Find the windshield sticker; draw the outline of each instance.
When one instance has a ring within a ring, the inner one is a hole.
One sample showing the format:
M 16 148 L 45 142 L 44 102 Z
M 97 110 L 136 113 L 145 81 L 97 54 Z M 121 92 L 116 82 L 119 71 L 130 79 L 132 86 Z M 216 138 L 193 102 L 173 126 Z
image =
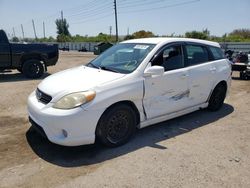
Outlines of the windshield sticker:
M 146 50 L 149 46 L 147 45 L 137 45 L 133 48 L 136 49 Z

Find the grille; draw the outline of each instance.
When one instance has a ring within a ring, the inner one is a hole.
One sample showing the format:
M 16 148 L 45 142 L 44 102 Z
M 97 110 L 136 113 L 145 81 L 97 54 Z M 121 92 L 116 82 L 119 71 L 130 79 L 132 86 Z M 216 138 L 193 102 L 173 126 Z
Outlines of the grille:
M 52 97 L 48 95 L 41 91 L 42 90 L 37 89 L 36 92 L 36 96 L 39 101 L 45 104 L 48 104 L 52 99 Z

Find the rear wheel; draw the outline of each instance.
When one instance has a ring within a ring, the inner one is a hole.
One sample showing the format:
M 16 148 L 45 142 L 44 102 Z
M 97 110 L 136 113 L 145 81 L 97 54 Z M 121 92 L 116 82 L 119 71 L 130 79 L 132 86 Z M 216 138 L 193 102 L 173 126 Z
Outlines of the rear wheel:
M 216 111 L 220 109 L 222 106 L 224 102 L 226 95 L 226 85 L 221 83 L 222 84 L 219 84 L 215 87 L 209 100 L 209 102 L 208 109 L 212 111 Z
M 42 64 L 39 60 L 29 60 L 25 62 L 24 63 L 22 69 L 23 74 L 27 77 L 30 78 L 38 78 L 42 76 L 44 72 L 44 68 Z
M 104 113 L 100 119 L 96 130 L 96 135 L 99 140 L 105 145 L 111 147 L 116 147 L 126 143 L 131 137 L 135 131 L 136 129 L 136 117 L 135 113 L 131 107 L 125 104 L 119 104 L 109 109 L 105 112 Z

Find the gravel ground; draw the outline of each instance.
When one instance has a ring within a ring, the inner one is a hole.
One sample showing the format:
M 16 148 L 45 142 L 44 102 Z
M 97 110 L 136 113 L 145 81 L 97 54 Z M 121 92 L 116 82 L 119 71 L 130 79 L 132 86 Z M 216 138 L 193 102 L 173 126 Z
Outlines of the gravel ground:
M 127 144 L 118 148 L 106 148 L 97 143 L 93 145 L 76 147 L 64 147 L 53 144 L 43 138 L 30 128 L 27 116 L 26 105 L 27 98 L 42 79 L 34 80 L 25 79 L 20 73 L 14 71 L 9 73 L 0 74 L 0 187 L 91 187 L 191 187 L 246 187 L 250 187 L 250 87 L 250 81 L 238 80 L 235 73 L 235 78 L 232 82 L 231 91 L 222 109 L 217 112 L 199 111 L 137 131 L 133 139 Z M 61 70 L 83 64 L 94 58 L 91 53 L 62 52 L 58 64 L 54 67 L 48 67 L 48 73 L 44 77 Z

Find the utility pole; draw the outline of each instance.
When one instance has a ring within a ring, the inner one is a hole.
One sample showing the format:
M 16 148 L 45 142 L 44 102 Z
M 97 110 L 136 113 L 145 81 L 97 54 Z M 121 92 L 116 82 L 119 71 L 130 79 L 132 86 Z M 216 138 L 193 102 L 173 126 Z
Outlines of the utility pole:
M 117 5 L 116 0 L 114 0 L 114 4 L 115 14 L 115 18 L 116 32 L 116 41 L 117 43 L 119 39 L 118 38 L 118 29 L 117 16 Z
M 127 29 L 127 37 L 129 35 L 130 31 L 129 30 L 129 26 Z
M 23 25 L 21 23 L 21 27 L 23 39 L 23 41 L 25 37 L 24 36 L 24 32 Z
M 112 26 L 109 27 L 110 35 L 110 39 L 112 35 Z
M 15 30 L 14 26 L 13 29 L 13 36 L 16 37 Z
M 63 19 L 63 11 L 61 11 L 61 19 L 63 22 L 64 17 Z
M 43 21 L 43 32 L 44 38 L 46 38 L 45 33 L 45 23 Z
M 64 20 L 63 15 L 63 11 L 61 11 L 61 18 L 62 30 L 62 34 L 64 34 L 64 27 L 63 22 Z
M 37 38 L 35 26 L 34 20 L 32 19 L 33 28 L 35 37 L 36 40 Z

